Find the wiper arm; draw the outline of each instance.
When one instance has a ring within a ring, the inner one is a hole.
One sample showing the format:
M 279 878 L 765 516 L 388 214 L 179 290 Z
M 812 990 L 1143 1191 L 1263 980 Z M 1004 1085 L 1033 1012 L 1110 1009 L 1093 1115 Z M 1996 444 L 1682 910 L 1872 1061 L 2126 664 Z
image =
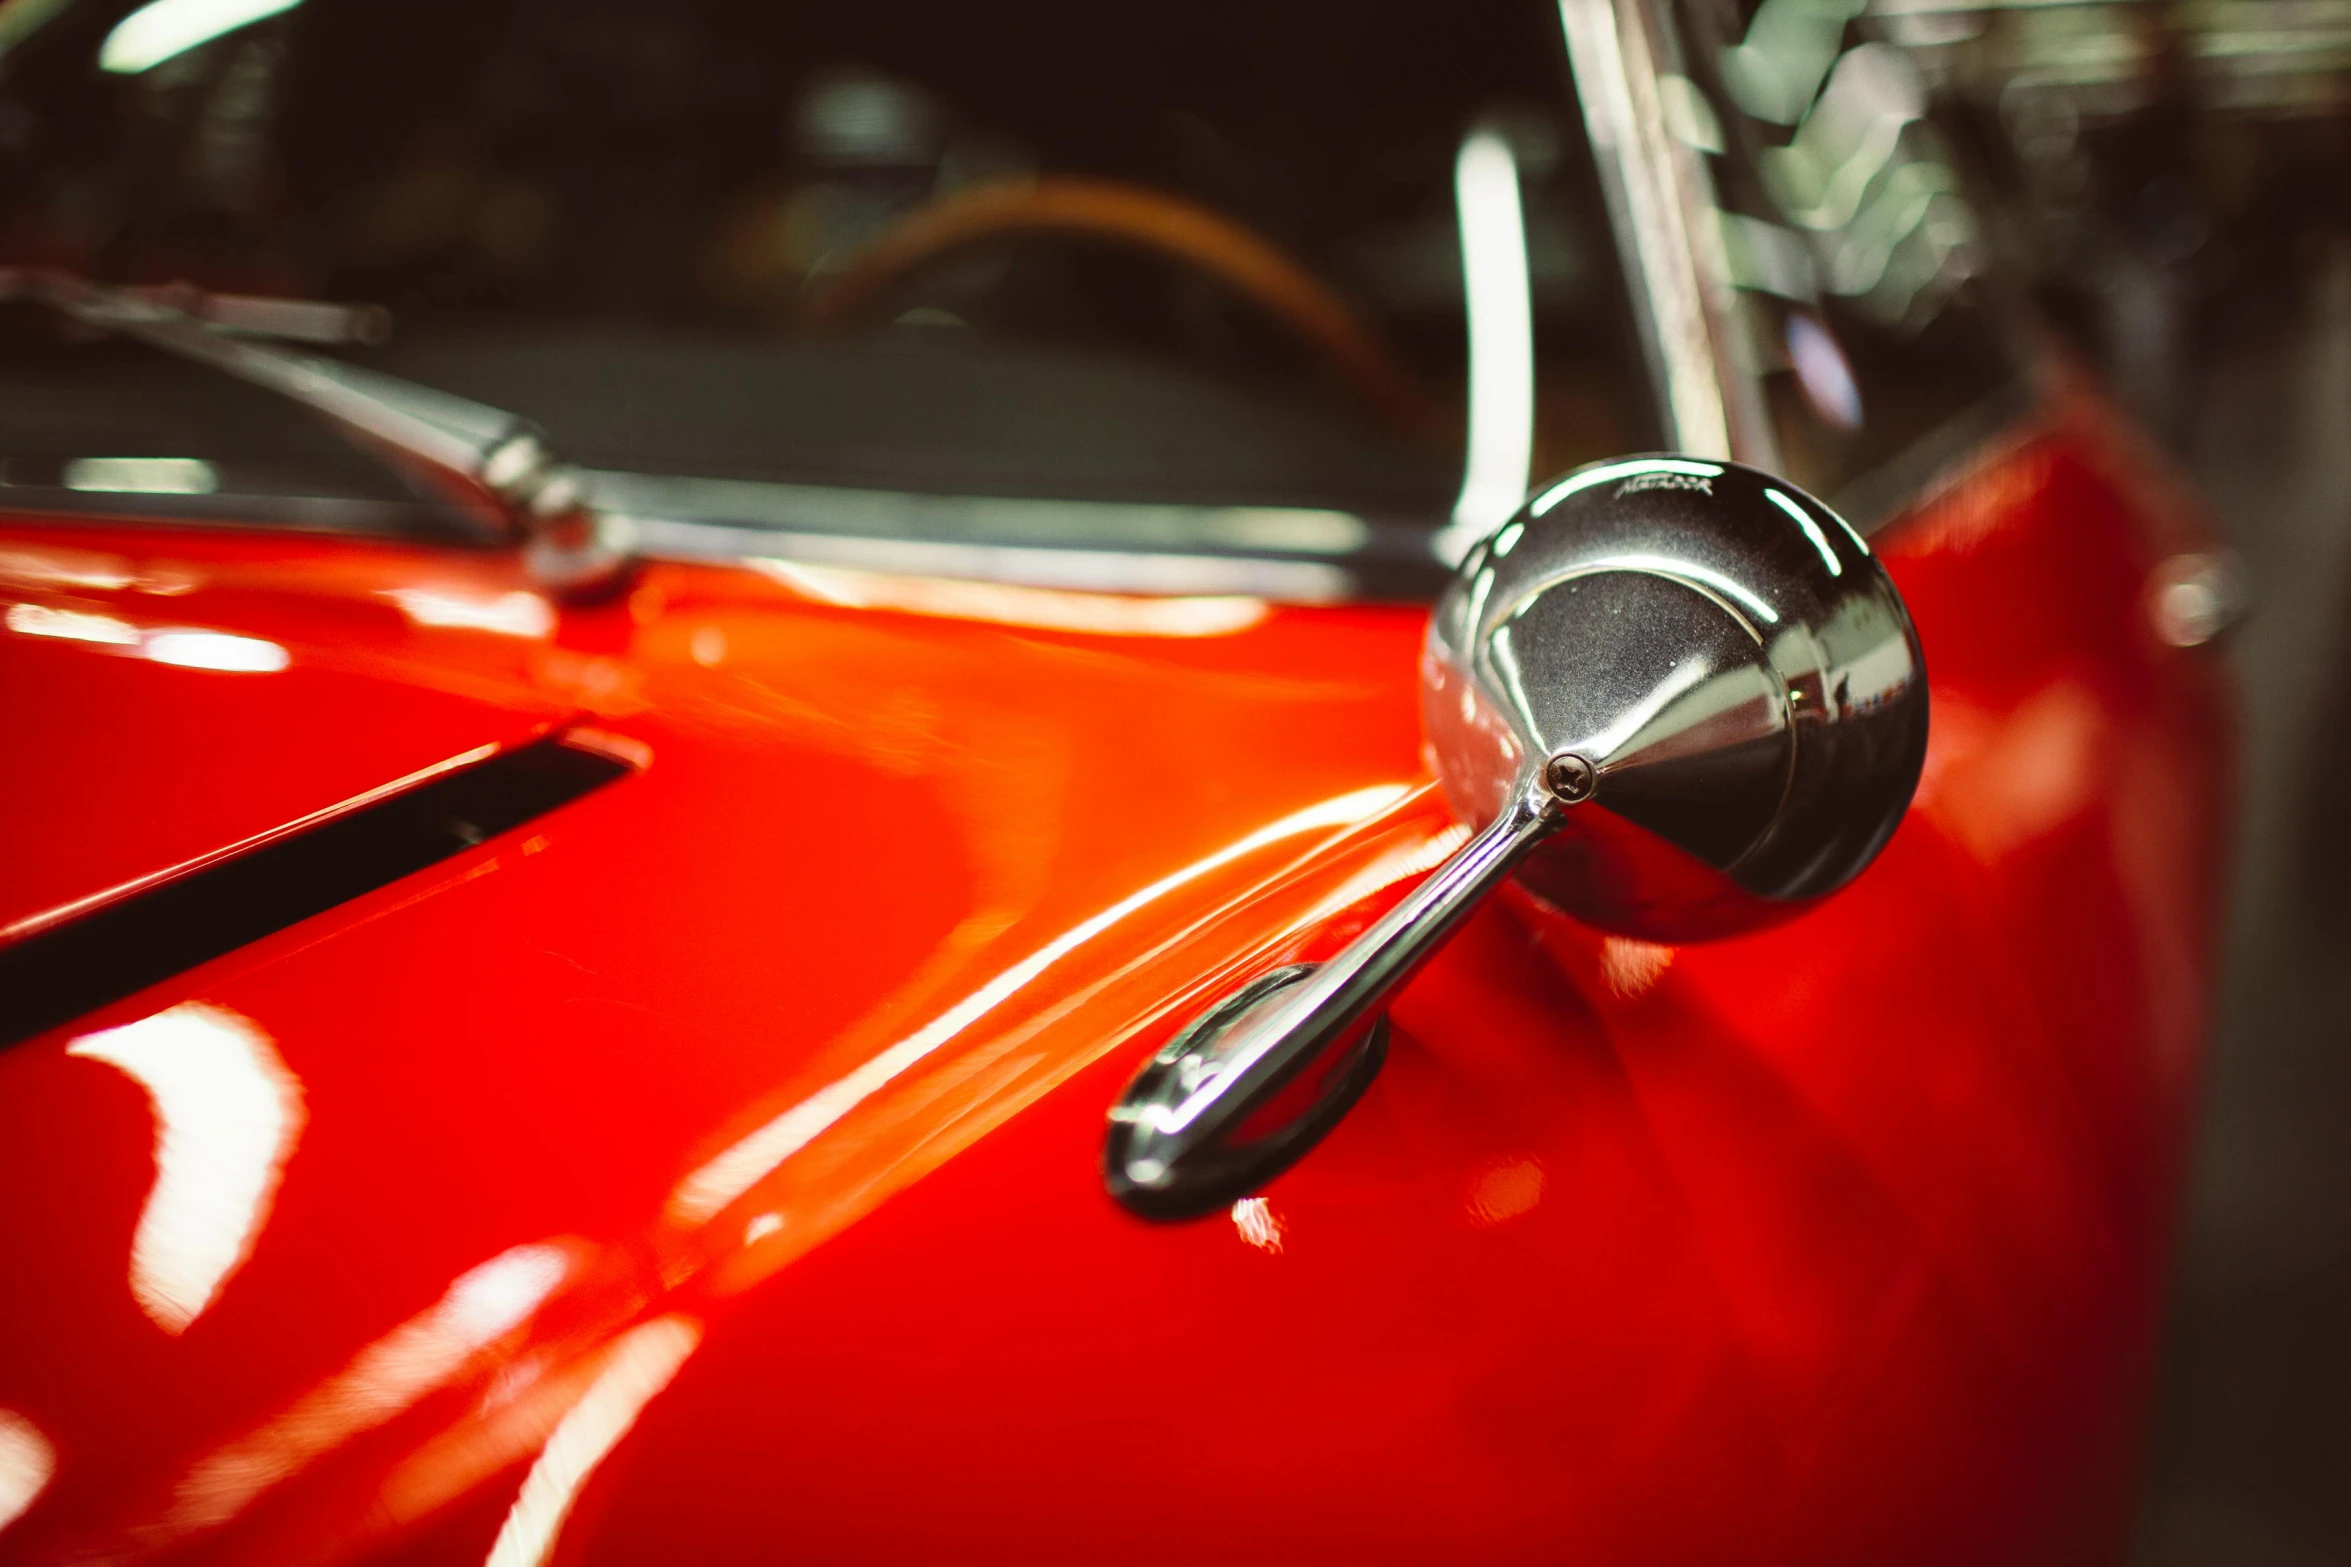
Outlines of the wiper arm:
M 389 338 L 392 326 L 391 312 L 379 305 L 342 303 L 221 292 L 182 282 L 155 286 L 123 286 L 120 292 L 179 312 L 207 326 L 236 335 L 332 347 L 345 345 L 378 346 Z
M 538 430 L 521 416 L 411 382 L 236 335 L 149 293 L 104 285 L 66 271 L 0 268 L 0 297 L 33 301 L 94 329 L 133 339 L 225 373 L 296 402 L 365 442 L 388 450 L 523 544 L 528 569 L 546 588 L 571 597 L 592 597 L 625 581 L 634 559 L 633 530 L 626 520 L 594 509 L 575 470 L 552 451 Z

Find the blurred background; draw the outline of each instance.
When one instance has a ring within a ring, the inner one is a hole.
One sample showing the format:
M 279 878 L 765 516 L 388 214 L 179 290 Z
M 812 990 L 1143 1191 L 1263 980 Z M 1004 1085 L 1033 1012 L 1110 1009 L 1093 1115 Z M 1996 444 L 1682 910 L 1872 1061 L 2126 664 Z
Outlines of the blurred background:
M 2134 1559 L 2153 1567 L 2351 1562 L 2351 961 L 2351 824 L 2343 779 L 2351 754 L 2351 5 L 2341 0 L 2188 0 L 2184 3 L 1953 4 L 1946 0 L 1877 0 L 1871 11 L 1966 117 L 1998 173 L 1994 221 L 2028 270 L 2043 308 L 2198 482 L 2243 565 L 2251 612 L 2226 646 L 2241 691 L 2244 766 L 2228 949 L 2143 1480 Z

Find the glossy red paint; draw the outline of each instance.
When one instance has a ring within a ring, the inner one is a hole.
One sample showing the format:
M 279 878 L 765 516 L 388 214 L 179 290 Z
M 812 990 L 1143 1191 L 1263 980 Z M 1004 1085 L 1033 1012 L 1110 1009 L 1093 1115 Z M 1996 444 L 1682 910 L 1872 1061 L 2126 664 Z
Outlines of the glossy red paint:
M 521 661 L 445 624 L 468 615 L 514 626 L 553 618 L 504 563 L 475 567 L 411 552 L 399 576 L 348 571 L 313 541 L 219 541 L 189 556 L 183 535 L 16 528 L 0 539 L 0 672 L 11 764 L 0 781 L 0 940 L 32 932 L 131 889 L 243 847 L 403 777 L 512 741 L 563 716 L 564 708 L 522 677 Z M 334 744 L 318 743 L 323 716 L 332 715 Z
M 2206 979 L 2225 730 L 2213 672 L 2146 632 L 2144 579 L 2185 525 L 2125 486 L 2112 438 L 2078 405 L 1960 477 L 1880 540 L 1927 643 L 1936 727 L 1919 802 L 1882 860 L 1843 896 L 1773 932 L 1673 951 L 1603 938 L 1520 894 L 1484 911 L 1400 999 L 1389 1067 L 1332 1139 L 1231 1219 L 1153 1228 L 1112 1205 L 1097 1175 L 1103 1112 L 1128 1072 L 1195 1007 L 1262 966 L 1333 947 L 1459 840 L 1417 758 L 1417 610 L 1115 600 L 810 572 L 655 566 L 625 605 L 566 614 L 545 638 L 357 624 L 363 607 L 444 564 L 398 549 L 75 532 L 78 545 L 172 564 L 232 592 L 300 568 L 315 584 L 206 621 L 450 696 L 494 739 L 569 711 L 651 750 L 648 767 L 517 832 L 0 1057 L 0 1399 L 54 1450 L 54 1474 L 0 1541 L 0 1560 L 412 1561 L 885 1560 L 1001 1546 L 1034 1560 L 2076 1561 L 2114 1547 Z M 139 1085 L 72 1041 L 192 1001 L 248 1021 L 299 1087 L 301 1120 L 245 1259 L 176 1335 L 125 1287 L 155 1137 Z M 342 724 L 310 723 L 320 768 L 354 765 Z M 93 725 L 58 730 L 58 755 L 112 743 Z M 99 822 L 52 794 L 61 838 Z

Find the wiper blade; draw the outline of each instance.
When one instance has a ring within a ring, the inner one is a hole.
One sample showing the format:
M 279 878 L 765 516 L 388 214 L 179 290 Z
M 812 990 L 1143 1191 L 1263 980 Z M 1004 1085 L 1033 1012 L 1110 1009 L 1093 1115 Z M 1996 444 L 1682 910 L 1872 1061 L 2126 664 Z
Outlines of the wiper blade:
M 283 396 L 370 444 L 388 450 L 521 543 L 533 577 L 552 590 L 575 597 L 607 591 L 625 579 L 634 560 L 633 531 L 626 519 L 595 509 L 576 471 L 553 452 L 537 428 L 521 416 L 418 384 L 235 334 L 149 292 L 104 285 L 66 271 L 0 268 L 0 298 L 35 302 L 93 329 L 133 339 Z

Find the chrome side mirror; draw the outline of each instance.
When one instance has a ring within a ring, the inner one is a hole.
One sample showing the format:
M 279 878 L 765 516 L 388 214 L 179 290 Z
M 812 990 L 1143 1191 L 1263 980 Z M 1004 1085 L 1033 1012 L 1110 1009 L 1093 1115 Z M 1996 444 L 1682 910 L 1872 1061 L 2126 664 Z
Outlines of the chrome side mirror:
M 1752 468 L 1680 457 L 1643 457 L 1590 466 L 1548 487 L 1466 558 L 1435 609 L 1422 662 L 1424 723 L 1446 797 L 1477 834 L 1405 899 L 1330 962 L 1269 973 L 1213 1007 L 1146 1064 L 1113 1111 L 1104 1167 L 1113 1195 L 1145 1217 L 1180 1218 L 1212 1210 L 1255 1188 L 1304 1152 L 1367 1087 L 1386 1045 L 1380 1005 L 1509 874 L 1568 912 L 1606 930 L 1670 943 L 1729 935 L 1793 915 L 1852 880 L 1885 845 L 1910 801 L 1925 755 L 1928 702 L 1922 651 L 1898 592 L 1860 538 L 1821 502 Z M 1262 1135 L 1243 1136 L 1283 1097 L 1321 1067 L 1303 1110 Z

